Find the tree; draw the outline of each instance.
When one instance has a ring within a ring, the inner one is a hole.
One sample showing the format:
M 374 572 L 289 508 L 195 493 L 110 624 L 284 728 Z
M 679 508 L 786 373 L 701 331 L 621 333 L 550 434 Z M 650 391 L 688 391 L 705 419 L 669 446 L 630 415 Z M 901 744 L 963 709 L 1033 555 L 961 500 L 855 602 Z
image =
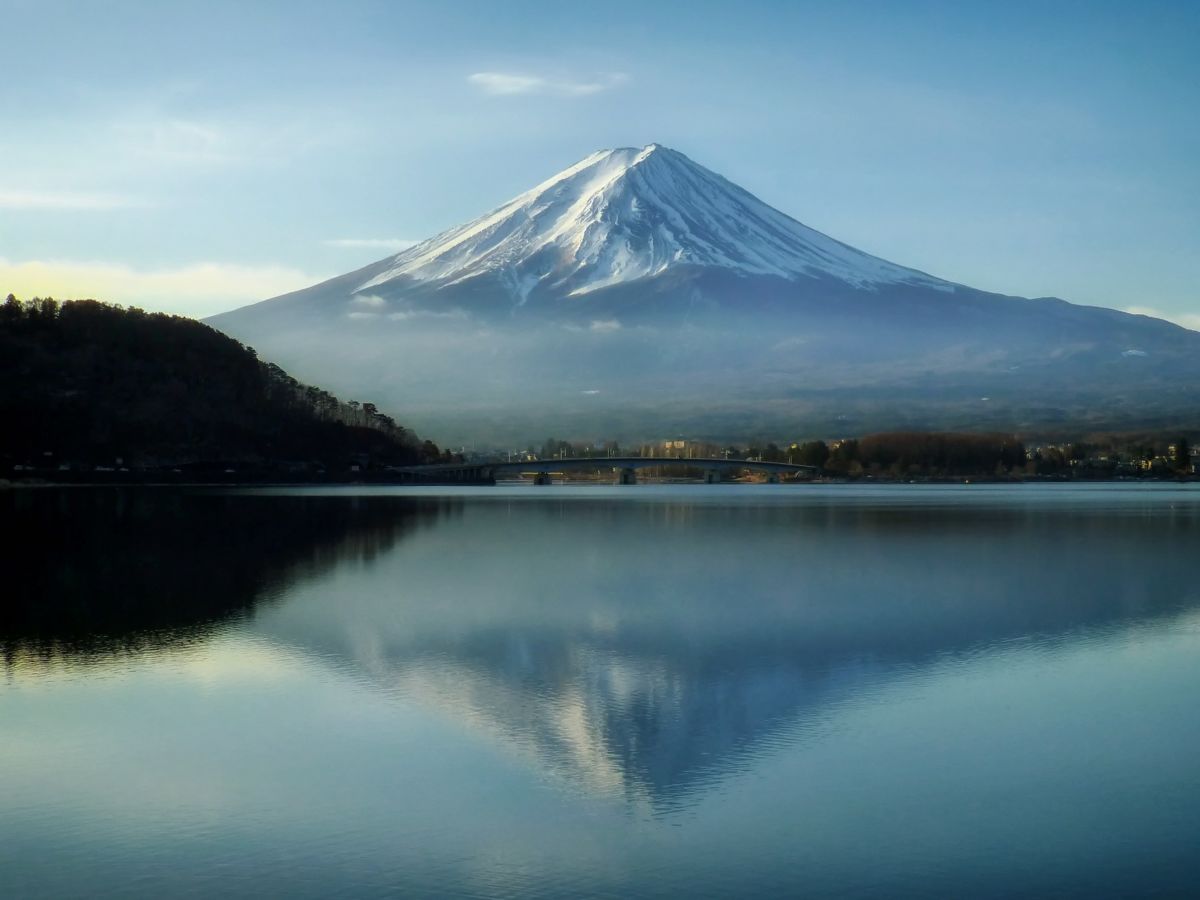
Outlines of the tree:
M 852 439 L 840 441 L 831 451 L 825 467 L 834 472 L 847 473 L 862 468 L 859 459 L 859 441 Z
M 9 293 L 2 307 L 0 307 L 0 321 L 7 325 L 15 324 L 23 318 L 24 314 L 22 305 L 13 294 Z
M 1190 447 L 1187 438 L 1181 436 L 1175 443 L 1175 452 L 1174 461 L 1176 470 L 1182 472 L 1186 472 L 1190 471 L 1191 467 Z
M 773 462 L 783 462 L 785 459 L 785 455 L 781 449 L 774 443 L 768 443 L 766 447 L 761 453 L 761 457 L 764 461 Z
M 823 468 L 828 460 L 830 455 L 829 447 L 824 441 L 818 440 L 803 443 L 789 451 L 789 460 L 795 464 Z

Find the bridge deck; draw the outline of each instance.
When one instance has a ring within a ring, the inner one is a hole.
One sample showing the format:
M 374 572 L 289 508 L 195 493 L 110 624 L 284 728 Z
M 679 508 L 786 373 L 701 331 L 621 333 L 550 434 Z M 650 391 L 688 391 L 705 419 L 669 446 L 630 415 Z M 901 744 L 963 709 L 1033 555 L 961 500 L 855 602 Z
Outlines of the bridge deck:
M 590 457 L 583 458 L 545 459 L 510 462 L 449 463 L 416 466 L 396 467 L 393 472 L 418 476 L 480 480 L 507 475 L 534 474 L 551 474 L 603 470 L 626 471 L 665 466 L 685 467 L 710 472 L 723 472 L 743 470 L 759 471 L 774 474 L 817 472 L 816 467 L 780 462 L 715 458 L 684 459 L 672 457 Z

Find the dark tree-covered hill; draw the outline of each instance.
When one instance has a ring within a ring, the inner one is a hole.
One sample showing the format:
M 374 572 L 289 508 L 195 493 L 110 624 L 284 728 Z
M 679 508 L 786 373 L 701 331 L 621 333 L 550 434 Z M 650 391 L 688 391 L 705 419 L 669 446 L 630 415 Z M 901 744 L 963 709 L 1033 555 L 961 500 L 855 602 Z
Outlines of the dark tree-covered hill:
M 278 367 L 257 358 L 254 350 L 195 320 L 85 300 L 59 303 L 50 299 L 19 302 L 11 294 L 0 308 L 0 459 L 9 465 L 62 466 L 114 465 L 155 467 L 217 464 L 349 466 L 413 463 L 430 454 L 414 435 L 368 403 L 344 403 L 323 390 L 297 382 Z

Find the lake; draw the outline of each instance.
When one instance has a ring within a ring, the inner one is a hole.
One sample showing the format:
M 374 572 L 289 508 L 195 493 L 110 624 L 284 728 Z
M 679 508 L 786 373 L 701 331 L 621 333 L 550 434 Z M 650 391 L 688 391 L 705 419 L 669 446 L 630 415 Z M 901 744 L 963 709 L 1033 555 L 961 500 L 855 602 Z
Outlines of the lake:
M 1200 498 L 1198 485 L 662 485 L 446 489 L 27 489 L 0 493 L 5 597 L 0 604 L 0 895 L 7 897 L 748 896 L 926 897 L 1194 895 L 1200 878 Z

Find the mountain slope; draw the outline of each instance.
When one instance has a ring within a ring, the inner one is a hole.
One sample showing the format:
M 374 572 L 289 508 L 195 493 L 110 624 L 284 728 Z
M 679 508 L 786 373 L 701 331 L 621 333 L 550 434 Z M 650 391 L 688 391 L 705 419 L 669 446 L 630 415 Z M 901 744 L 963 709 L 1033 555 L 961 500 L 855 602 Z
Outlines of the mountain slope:
M 597 152 L 478 219 L 345 276 L 211 319 L 212 324 L 271 353 L 304 375 L 346 390 L 384 397 L 420 424 L 458 440 L 518 440 L 554 431 L 645 437 L 679 429 L 712 436 L 828 434 L 888 427 L 1032 428 L 1062 424 L 1164 424 L 1200 408 L 1200 335 L 1158 320 L 1047 299 L 1029 300 L 973 290 L 860 252 L 794 220 L 673 150 L 654 145 Z

